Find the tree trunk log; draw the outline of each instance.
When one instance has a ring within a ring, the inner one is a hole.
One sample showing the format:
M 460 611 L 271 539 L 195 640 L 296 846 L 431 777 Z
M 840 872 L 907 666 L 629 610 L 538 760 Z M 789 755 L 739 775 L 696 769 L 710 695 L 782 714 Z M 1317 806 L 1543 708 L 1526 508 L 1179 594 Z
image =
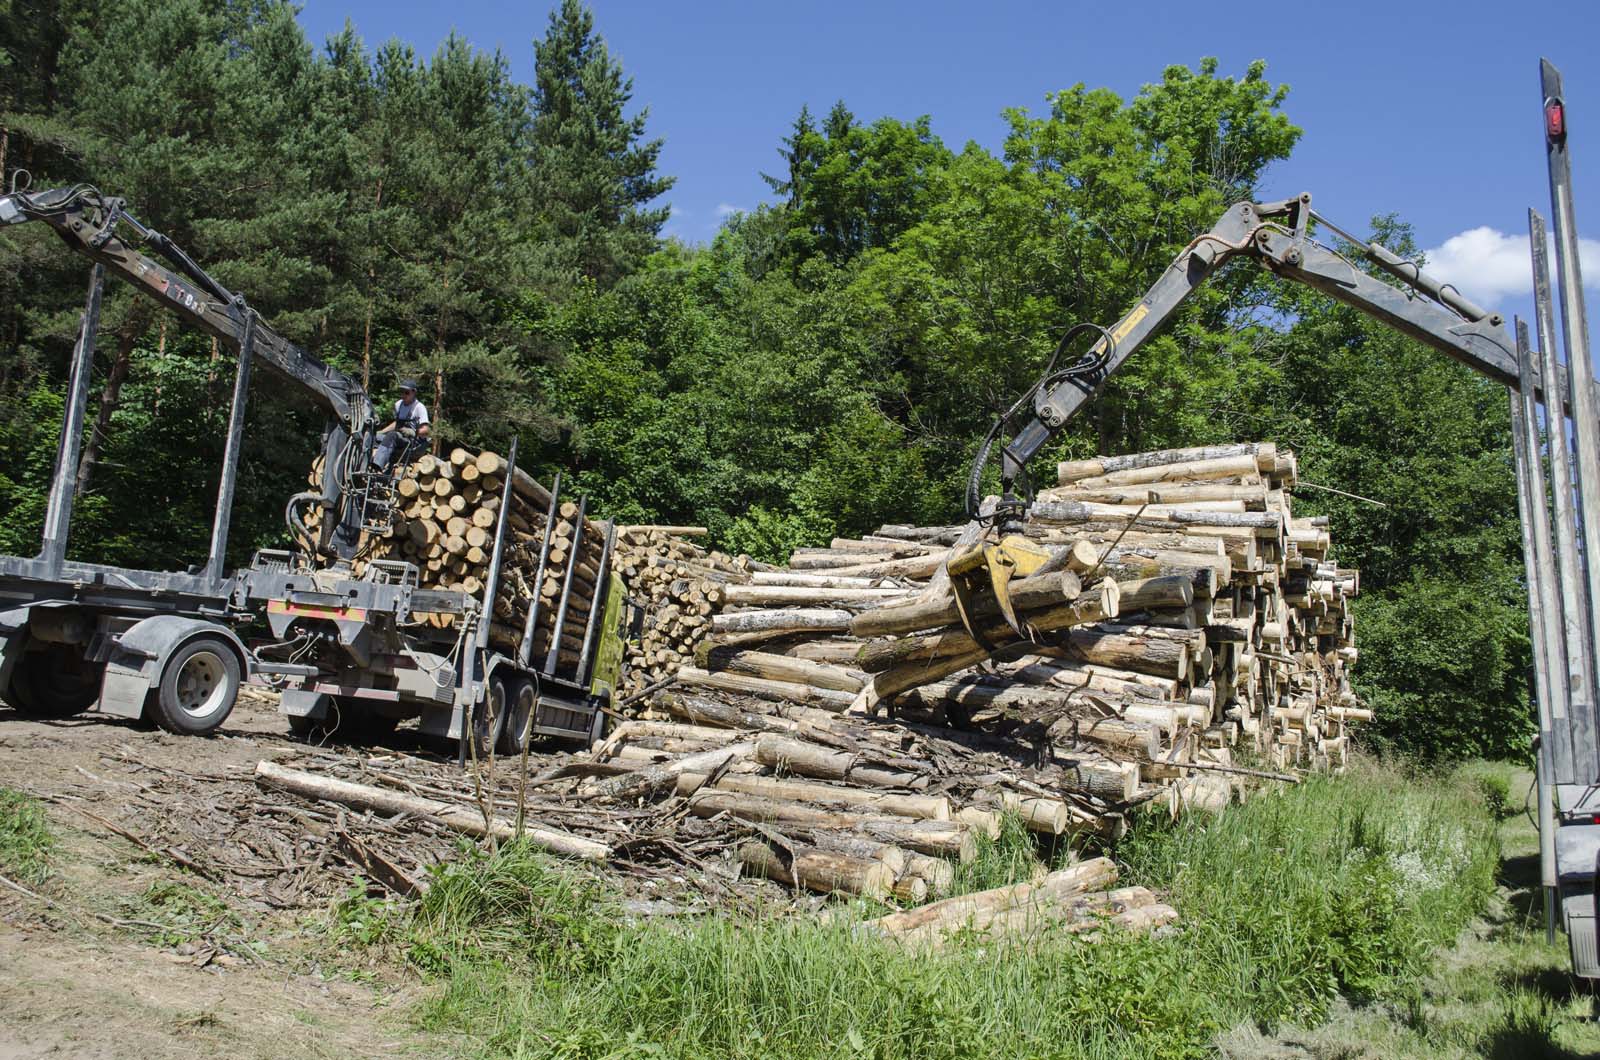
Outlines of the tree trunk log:
M 320 776 L 281 766 L 269 760 L 257 762 L 255 773 L 258 783 L 286 790 L 298 795 L 389 815 L 412 814 L 435 820 L 456 831 L 499 840 L 511 840 L 519 837 L 515 823 L 493 818 L 486 822 L 480 812 L 436 800 Z M 520 836 L 535 845 L 552 852 L 592 861 L 605 861 L 611 852 L 607 844 L 536 826 L 524 826 Z

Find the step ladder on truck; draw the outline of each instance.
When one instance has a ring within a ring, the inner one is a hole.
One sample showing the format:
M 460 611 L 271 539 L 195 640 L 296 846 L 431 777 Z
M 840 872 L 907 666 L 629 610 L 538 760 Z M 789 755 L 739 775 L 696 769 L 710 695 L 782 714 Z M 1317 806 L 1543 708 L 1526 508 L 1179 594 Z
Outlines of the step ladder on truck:
M 85 185 L 39 191 L 16 187 L 0 198 L 0 226 L 42 222 L 95 264 L 68 373 L 67 394 L 38 555 L 0 557 L 0 698 L 24 715 L 60 719 L 93 710 L 120 718 L 147 718 L 174 732 L 204 736 L 225 722 L 245 682 L 281 688 L 292 728 L 383 727 L 415 715 L 424 731 L 459 739 L 464 750 L 515 745 L 534 734 L 589 740 L 604 729 L 604 706 L 619 682 L 625 597 L 610 568 L 614 531 L 577 515 L 601 575 L 586 585 L 568 578 L 556 606 L 587 618 L 579 651 L 562 644 L 535 661 L 530 637 L 509 653 L 488 646 L 507 531 L 501 518 L 488 583 L 480 594 L 422 589 L 414 565 L 383 560 L 358 565 L 366 534 L 392 518 L 393 475 L 370 464 L 376 424 L 372 403 L 360 383 L 289 342 L 170 240 L 137 221 L 123 201 Z M 236 355 L 236 368 L 207 558 L 185 571 L 134 569 L 67 558 L 100 311 L 108 276 L 121 279 Z M 259 369 L 326 412 L 321 489 L 301 497 L 324 512 L 317 535 L 301 534 L 299 551 L 259 552 L 246 571 L 224 570 L 251 380 Z M 422 614 L 453 616 L 448 634 L 417 621 Z M 280 650 L 286 642 L 297 648 L 291 659 Z

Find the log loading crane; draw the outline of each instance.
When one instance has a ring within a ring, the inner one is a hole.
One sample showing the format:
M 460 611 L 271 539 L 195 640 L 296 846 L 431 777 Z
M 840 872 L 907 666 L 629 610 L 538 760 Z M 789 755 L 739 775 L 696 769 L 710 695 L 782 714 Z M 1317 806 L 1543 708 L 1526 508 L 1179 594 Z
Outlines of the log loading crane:
M 1079 410 L 1101 392 L 1110 376 L 1168 321 L 1192 292 L 1234 259 L 1253 262 L 1281 278 L 1309 286 L 1426 344 L 1510 390 L 1535 665 L 1534 688 L 1540 717 L 1537 753 L 1542 867 L 1548 928 L 1553 932 L 1558 904 L 1577 975 L 1600 979 L 1596 942 L 1596 883 L 1600 858 L 1600 756 L 1597 752 L 1596 656 L 1600 643 L 1600 555 L 1588 553 L 1579 527 L 1600 524 L 1600 397 L 1590 370 L 1569 373 L 1555 356 L 1543 219 L 1529 210 L 1540 349 L 1530 350 L 1527 329 L 1519 319 L 1514 343 L 1500 314 L 1487 310 L 1383 246 L 1354 237 L 1314 211 L 1310 193 L 1277 202 L 1235 204 L 1207 231 L 1189 242 L 1131 310 L 1109 328 L 1083 323 L 1068 330 L 1044 374 L 996 423 L 978 450 L 967 483 L 967 509 L 991 541 L 974 543 L 965 557 L 974 568 L 989 564 L 989 580 L 1004 604 L 1004 583 L 1030 546 L 1014 538 L 992 543 L 1033 506 L 1025 466 Z M 1571 202 L 1566 113 L 1559 72 L 1546 60 L 1542 70 L 1543 114 L 1557 228 L 1569 364 L 1589 365 Z M 1354 253 L 1402 284 L 1385 283 L 1313 237 L 1313 224 L 1344 239 Z M 981 481 L 1000 443 L 1002 496 L 980 505 Z M 1055 365 L 1070 342 L 1087 333 L 1097 336 L 1082 356 L 1059 370 Z M 1541 462 L 1540 415 L 1551 439 L 1548 480 Z M 1571 470 L 1566 453 L 1569 415 L 1577 458 Z M 1547 515 L 1546 484 L 1554 495 L 1554 516 Z
M 487 584 L 479 595 L 421 588 L 414 565 L 373 559 L 357 574 L 365 543 L 393 524 L 395 476 L 370 465 L 376 423 L 372 401 L 358 381 L 306 353 L 274 330 L 171 240 L 139 222 L 119 199 L 84 184 L 35 192 L 22 189 L 0 197 L 0 226 L 40 221 L 95 264 L 69 373 L 68 393 L 38 556 L 0 556 L 0 697 L 25 715 L 62 718 L 92 709 L 127 718 L 149 717 L 172 732 L 205 735 L 224 723 L 245 680 L 281 689 L 281 708 L 296 731 L 335 726 L 371 732 L 415 714 L 424 732 L 515 750 L 534 733 L 590 739 L 603 727 L 603 704 L 619 680 L 622 591 L 607 569 L 613 537 L 608 528 L 592 599 L 558 601 L 591 615 L 582 653 L 556 652 L 535 664 L 530 635 L 508 656 L 487 647 L 510 503 L 503 504 Z M 66 558 L 100 307 L 107 274 L 119 277 L 238 355 L 208 557 L 185 572 L 128 569 Z M 251 376 L 257 366 L 326 412 L 320 490 L 291 497 L 285 514 L 297 551 L 258 551 L 248 569 L 229 573 L 224 566 Z M 456 617 L 448 633 L 412 620 L 419 613 Z M 303 513 L 313 504 L 322 510 L 318 531 L 308 532 Z M 247 642 L 241 632 L 266 626 L 271 637 Z M 555 512 L 559 498 L 535 484 L 534 490 Z M 505 485 L 509 495 L 516 472 L 514 443 Z M 569 580 L 565 594 L 584 592 Z

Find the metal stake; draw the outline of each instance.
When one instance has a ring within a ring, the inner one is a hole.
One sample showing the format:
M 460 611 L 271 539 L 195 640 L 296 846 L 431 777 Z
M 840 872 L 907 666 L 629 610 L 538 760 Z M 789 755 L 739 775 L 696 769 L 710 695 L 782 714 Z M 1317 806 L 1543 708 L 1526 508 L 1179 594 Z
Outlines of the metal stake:
M 1586 785 L 1592 780 L 1595 751 L 1594 715 L 1595 707 L 1595 661 L 1590 630 L 1591 614 L 1579 550 L 1573 478 L 1568 453 L 1568 429 L 1559 388 L 1546 386 L 1547 428 L 1555 519 L 1556 562 L 1566 648 L 1569 716 L 1568 721 L 1572 744 L 1573 773 L 1550 778 L 1556 786 Z M 1541 379 L 1548 381 L 1559 379 L 1546 255 L 1544 221 L 1536 211 L 1530 209 L 1529 218 Z
M 257 314 L 246 307 L 244 332 L 240 343 L 222 469 L 205 573 L 209 584 L 216 585 L 221 582 L 242 444 L 245 415 L 253 362 Z
M 1530 629 L 1533 637 L 1536 693 L 1538 697 L 1542 753 L 1551 759 L 1544 777 L 1573 775 L 1569 716 L 1571 711 L 1570 692 L 1567 682 L 1554 676 L 1567 673 L 1566 652 L 1562 629 L 1562 604 L 1550 536 L 1550 524 L 1538 426 L 1538 404 L 1526 323 L 1519 318 L 1514 321 L 1519 362 L 1519 389 L 1512 394 L 1513 449 L 1517 463 L 1518 497 L 1522 523 L 1526 576 L 1529 589 Z
M 1600 527 L 1600 432 L 1583 297 L 1561 74 L 1548 60 L 1541 60 L 1541 77 L 1549 178 L 1552 203 L 1563 335 L 1569 378 L 1569 397 L 1575 437 L 1581 517 L 1586 551 L 1596 527 Z M 1600 658 L 1600 557 L 1590 557 L 1586 567 L 1591 636 L 1595 658 Z M 1580 783 L 1590 784 L 1600 780 L 1600 757 L 1593 741 L 1592 719 L 1584 719 L 1591 726 L 1588 746 L 1579 748 Z M 1533 249 L 1536 256 L 1544 254 L 1542 241 Z
M 77 473 L 93 365 L 94 348 L 103 295 L 105 267 L 97 263 L 92 270 L 85 307 L 71 365 L 68 393 L 44 523 L 40 558 L 47 564 L 51 576 L 59 576 L 64 566 L 77 485 Z

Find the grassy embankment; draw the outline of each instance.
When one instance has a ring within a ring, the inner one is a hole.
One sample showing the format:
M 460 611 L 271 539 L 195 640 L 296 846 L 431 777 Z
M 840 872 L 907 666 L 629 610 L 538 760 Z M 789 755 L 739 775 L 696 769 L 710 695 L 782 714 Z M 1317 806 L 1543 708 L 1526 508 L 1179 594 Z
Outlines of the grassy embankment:
M 1525 918 L 1503 916 L 1497 937 L 1474 941 L 1496 956 L 1452 966 L 1451 949 L 1496 901 L 1500 857 L 1495 809 L 1507 800 L 1483 770 L 1424 778 L 1366 764 L 1341 779 L 1321 779 L 1252 800 L 1215 821 L 1144 827 L 1116 853 L 1128 868 L 1123 879 L 1160 890 L 1183 914 L 1178 928 L 1159 938 L 1113 938 L 1094 944 L 1047 934 L 1011 946 L 964 939 L 937 955 L 901 953 L 852 929 L 853 922 L 877 911 L 864 905 L 832 920 L 732 917 L 630 922 L 601 886 L 516 846 L 443 870 L 423 902 L 404 912 L 351 900 L 336 917 L 344 936 L 394 948 L 439 987 L 416 1016 L 428 1029 L 458 1035 L 465 1052 L 491 1056 L 625 1057 L 1181 1057 L 1206 1055 L 1243 1035 L 1245 1053 L 1263 1044 L 1255 1028 L 1310 1026 L 1345 1042 L 1388 1041 L 1384 1055 L 1446 1056 L 1492 1052 L 1511 1041 L 1546 1049 L 1572 1006 L 1542 985 L 1513 982 L 1506 974 L 1523 965 L 1558 971 L 1562 957 Z M 1029 864 L 1025 837 L 1011 836 L 988 849 L 963 882 L 972 888 L 1004 882 Z

